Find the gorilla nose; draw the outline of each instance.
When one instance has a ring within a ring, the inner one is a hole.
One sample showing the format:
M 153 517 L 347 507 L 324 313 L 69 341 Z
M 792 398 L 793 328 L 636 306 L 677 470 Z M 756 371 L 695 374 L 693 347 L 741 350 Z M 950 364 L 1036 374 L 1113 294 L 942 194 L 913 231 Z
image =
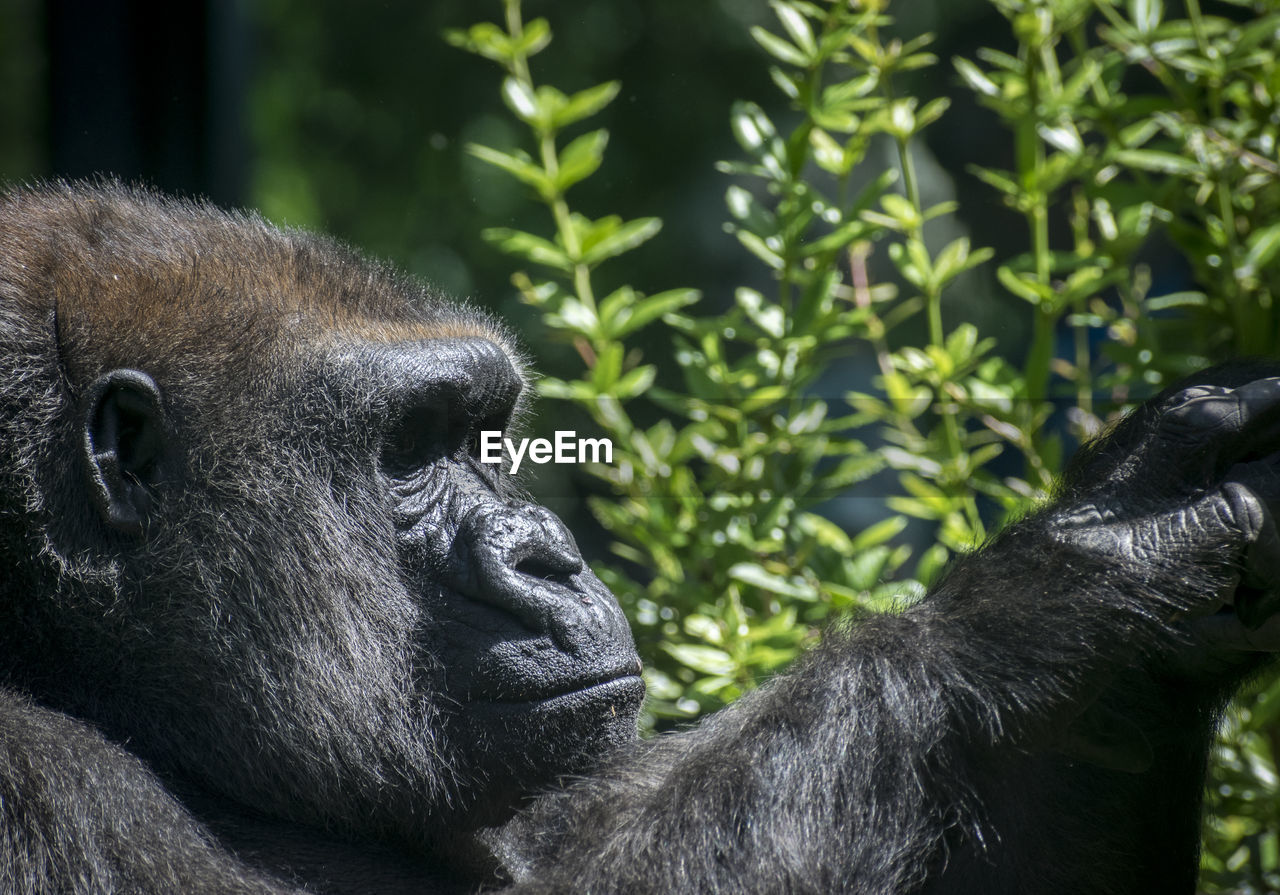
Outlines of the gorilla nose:
M 572 632 L 588 617 L 602 611 L 608 614 L 610 606 L 595 607 L 603 587 L 584 563 L 574 541 L 562 522 L 551 512 L 538 506 L 498 507 L 480 505 L 472 510 L 460 525 L 454 543 L 451 560 L 455 588 L 464 596 L 509 612 L 533 632 L 550 635 L 562 650 L 572 651 L 577 639 Z M 575 603 L 586 612 L 575 612 L 566 605 Z
M 533 536 L 503 541 L 500 548 L 505 548 L 504 562 L 518 574 L 561 583 L 567 586 L 571 583 L 571 577 L 584 569 L 584 563 L 568 530 L 556 516 L 541 507 L 534 507 L 524 512 L 523 530 Z

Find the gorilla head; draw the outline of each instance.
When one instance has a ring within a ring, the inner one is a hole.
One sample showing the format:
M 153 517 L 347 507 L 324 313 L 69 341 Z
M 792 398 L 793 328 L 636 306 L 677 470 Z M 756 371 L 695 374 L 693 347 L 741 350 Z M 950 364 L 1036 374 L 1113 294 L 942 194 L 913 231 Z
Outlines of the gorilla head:
M 50 705 L 97 724 L 178 784 L 230 798 L 253 809 L 313 825 L 422 843 L 448 827 L 469 827 L 500 820 L 519 796 L 633 738 L 643 687 L 631 635 L 615 600 L 584 565 L 569 534 L 552 514 L 523 500 L 499 469 L 477 462 L 480 429 L 506 429 L 519 417 L 523 370 L 506 334 L 482 313 L 441 300 L 329 241 L 117 186 L 98 189 L 63 186 L 17 193 L 0 204 L 0 360 L 5 392 L 0 414 L 0 655 L 6 681 Z

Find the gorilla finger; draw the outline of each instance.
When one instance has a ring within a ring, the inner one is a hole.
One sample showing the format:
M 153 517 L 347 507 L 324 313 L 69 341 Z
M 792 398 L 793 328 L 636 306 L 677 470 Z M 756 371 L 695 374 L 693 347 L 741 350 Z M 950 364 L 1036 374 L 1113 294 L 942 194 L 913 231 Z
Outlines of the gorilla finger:
M 1280 537 L 1273 513 L 1267 510 L 1264 514 L 1262 527 L 1245 550 L 1241 584 L 1236 593 L 1234 603 L 1237 616 L 1248 628 L 1257 628 L 1280 611 Z
M 1280 377 L 1271 377 L 1253 381 L 1235 389 L 1205 386 L 1189 388 L 1173 396 L 1160 420 L 1160 432 L 1177 451 L 1176 458 L 1169 458 L 1180 468 L 1212 468 L 1215 478 L 1230 464 L 1265 451 L 1270 453 L 1280 441 Z M 1187 452 L 1186 446 L 1200 449 Z
M 1234 524 L 1245 535 L 1246 545 L 1243 553 L 1239 584 L 1232 600 L 1236 615 L 1247 628 L 1256 629 L 1280 610 L 1280 531 L 1276 526 L 1275 509 L 1280 503 L 1280 473 L 1276 465 L 1277 458 L 1270 458 L 1266 461 L 1237 465 L 1231 469 L 1229 481 L 1224 485 L 1223 494 L 1230 509 Z

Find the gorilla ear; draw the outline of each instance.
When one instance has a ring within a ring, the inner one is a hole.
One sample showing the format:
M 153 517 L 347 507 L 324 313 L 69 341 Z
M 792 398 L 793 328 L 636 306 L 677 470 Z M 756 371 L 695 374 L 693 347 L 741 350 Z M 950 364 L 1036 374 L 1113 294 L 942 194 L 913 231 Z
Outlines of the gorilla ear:
M 104 375 L 92 384 L 84 419 L 83 443 L 93 499 L 107 524 L 116 530 L 129 535 L 139 535 L 151 503 L 150 490 L 160 479 L 165 427 L 162 399 L 158 386 L 148 375 L 136 370 L 118 369 Z

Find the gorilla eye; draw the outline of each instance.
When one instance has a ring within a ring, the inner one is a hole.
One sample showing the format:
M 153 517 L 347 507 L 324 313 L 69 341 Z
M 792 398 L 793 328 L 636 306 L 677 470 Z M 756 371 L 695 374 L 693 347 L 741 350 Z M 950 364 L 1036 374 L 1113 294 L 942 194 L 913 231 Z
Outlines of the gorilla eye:
M 379 464 L 383 473 L 393 478 L 407 478 L 438 460 L 455 454 L 463 445 L 467 428 L 464 421 L 455 419 L 447 407 L 414 407 L 401 415 L 385 434 L 379 457 Z

